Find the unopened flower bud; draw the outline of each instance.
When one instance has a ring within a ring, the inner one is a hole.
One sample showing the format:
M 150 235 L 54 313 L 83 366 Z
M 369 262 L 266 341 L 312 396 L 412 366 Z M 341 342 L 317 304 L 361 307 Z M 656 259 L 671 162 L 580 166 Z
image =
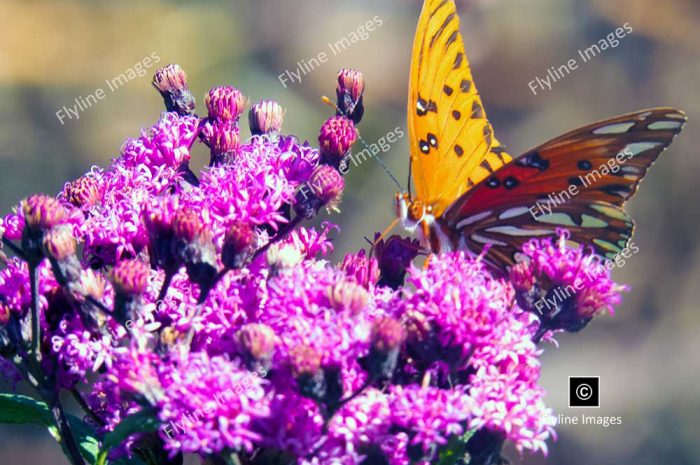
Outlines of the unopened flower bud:
M 98 182 L 94 177 L 88 176 L 82 176 L 76 180 L 68 183 L 64 186 L 63 195 L 65 199 L 73 205 L 79 208 L 89 207 L 97 203 L 100 195 Z
M 240 350 L 246 359 L 249 369 L 256 371 L 262 369 L 268 372 L 275 345 L 275 333 L 268 325 L 252 323 L 244 325 L 240 330 L 236 332 L 235 337 Z
M 93 269 L 87 268 L 81 275 L 79 282 L 79 287 L 76 288 L 82 296 L 88 296 L 93 298 L 98 301 L 102 300 L 104 295 L 106 282 L 104 278 L 101 274 L 97 274 Z
M 205 226 L 199 213 L 190 208 L 185 208 L 177 212 L 173 218 L 172 227 L 175 238 L 184 242 L 189 243 L 193 242 L 198 237 L 202 235 L 205 229 Z
M 303 260 L 303 255 L 295 246 L 285 243 L 273 243 L 268 249 L 266 253 L 267 262 L 271 269 L 273 275 L 278 273 L 281 270 L 292 268 L 300 264 Z
M 356 124 L 360 122 L 364 112 L 363 104 L 364 80 L 361 72 L 353 69 L 341 69 L 337 77 L 338 81 L 336 91 L 337 103 L 339 110 L 339 114 L 347 116 Z
M 331 307 L 339 311 L 346 311 L 353 315 L 357 315 L 365 309 L 369 296 L 367 291 L 360 285 L 352 281 L 346 280 L 338 283 L 329 289 L 328 293 L 328 297 Z
M 357 133 L 352 121 L 344 116 L 335 116 L 330 118 L 322 125 L 319 136 L 320 149 L 323 162 L 336 168 L 340 166 L 350 149 L 357 139 Z
M 205 142 L 210 147 L 210 165 L 224 162 L 236 152 L 240 144 L 239 128 L 235 122 L 230 120 L 213 120 L 205 123 L 202 129 L 202 135 Z
M 44 235 L 43 242 L 43 248 L 48 258 L 61 261 L 75 255 L 77 247 L 77 243 L 73 236 L 71 227 L 67 225 L 60 225 L 53 228 Z
M 181 115 L 188 115 L 192 114 L 195 108 L 195 99 L 188 87 L 187 82 L 187 77 L 185 71 L 176 64 L 170 64 L 157 70 L 154 76 L 153 83 L 154 87 L 158 90 L 164 99 L 165 104 L 167 111 L 176 112 Z
M 225 267 L 232 269 L 237 269 L 242 267 L 246 262 L 250 255 L 254 239 L 254 230 L 247 222 L 238 222 L 229 227 L 226 233 L 222 249 L 222 261 Z
M 318 213 L 319 209 L 325 206 L 330 209 L 337 209 L 344 187 L 344 180 L 341 174 L 334 167 L 327 165 L 321 165 L 314 170 L 306 184 L 302 185 L 297 193 L 294 208 L 296 213 L 306 218 L 310 218 L 314 216 Z
M 379 284 L 388 286 L 394 289 L 398 289 L 403 284 L 406 272 L 413 259 L 417 256 L 420 250 L 420 245 L 418 241 L 394 235 L 385 241 L 381 240 L 376 243 L 375 249 L 381 275 Z M 374 238 L 378 238 L 378 233 Z
M 292 376 L 296 379 L 301 395 L 322 402 L 326 399 L 328 391 L 325 372 L 321 367 L 321 354 L 315 349 L 307 345 L 300 345 L 290 350 L 289 355 L 290 368 Z
M 205 101 L 209 114 L 209 118 L 224 121 L 230 121 L 235 123 L 243 112 L 248 102 L 247 97 L 243 95 L 240 91 L 230 86 L 222 86 L 212 88 L 205 97 Z
M 91 298 L 98 302 L 102 301 L 105 291 L 105 280 L 101 274 L 97 274 L 93 269 L 89 268 L 85 270 L 82 270 L 77 280 L 69 285 L 69 289 L 73 292 L 73 296 L 76 301 L 76 308 L 83 323 L 86 327 L 92 330 L 96 330 L 103 327 L 106 320 L 106 316 L 102 309 L 88 299 Z
M 122 260 L 114 266 L 111 275 L 115 293 L 113 316 L 120 323 L 124 325 L 130 320 L 134 320 L 140 309 L 142 301 L 142 295 L 146 292 L 148 284 L 149 266 L 145 263 L 138 260 Z
M 25 199 L 22 203 L 22 211 L 24 215 L 26 225 L 33 229 L 47 230 L 61 223 L 67 215 L 66 210 L 57 199 L 43 194 L 36 194 Z
M 149 242 L 149 254 L 152 267 L 165 269 L 166 273 L 174 273 L 181 266 L 181 262 L 175 251 L 173 227 L 173 223 L 175 215 L 180 209 L 178 198 L 174 196 L 166 196 L 148 203 L 142 211 L 142 219 L 148 234 Z
M 388 352 L 393 350 L 397 350 L 406 339 L 406 332 L 400 321 L 390 317 L 385 317 L 376 321 L 373 326 L 371 335 L 372 347 L 379 352 Z
M 263 100 L 251 106 L 249 113 L 249 122 L 251 133 L 254 135 L 277 133 L 281 130 L 285 110 L 275 101 L 271 100 Z
M 400 321 L 390 317 L 384 317 L 374 322 L 371 334 L 371 339 L 372 347 L 367 359 L 369 373 L 375 378 L 381 376 L 390 378 L 396 368 L 400 347 L 406 339 L 406 332 Z
M 72 227 L 69 225 L 60 225 L 51 229 L 44 234 L 42 244 L 42 249 L 45 256 L 49 259 L 55 276 L 60 285 L 70 288 L 78 282 L 82 269 L 81 265 L 76 255 L 77 243 L 72 234 Z
M 204 221 L 208 214 L 206 210 L 200 212 L 190 208 L 186 208 L 176 213 L 172 222 L 174 254 L 179 262 L 185 265 L 189 279 L 203 288 L 209 288 L 213 283 L 217 272 L 216 251 L 212 241 L 211 234 Z
M 306 345 L 300 345 L 291 349 L 289 353 L 290 368 L 292 374 L 296 379 L 304 375 L 313 375 L 320 371 L 322 358 L 320 353 L 313 347 Z
M 146 292 L 148 283 L 149 269 L 147 264 L 139 260 L 122 260 L 115 265 L 112 271 L 112 281 L 116 292 L 127 295 L 140 295 Z

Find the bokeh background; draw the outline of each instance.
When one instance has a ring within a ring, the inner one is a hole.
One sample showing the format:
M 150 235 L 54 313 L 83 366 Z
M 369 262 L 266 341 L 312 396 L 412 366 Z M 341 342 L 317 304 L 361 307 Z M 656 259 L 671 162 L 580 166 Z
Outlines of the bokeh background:
M 686 110 L 690 123 L 653 169 L 629 208 L 638 225 L 634 241 L 640 250 L 614 276 L 632 288 L 615 316 L 598 318 L 581 334 L 559 336 L 560 347 L 546 346 L 542 382 L 548 392 L 548 401 L 558 414 L 580 415 L 581 411 L 567 409 L 567 376 L 600 375 L 602 408 L 585 414 L 622 416 L 622 426 L 561 426 L 548 458 L 508 453 L 514 463 L 575 465 L 662 464 L 700 464 L 700 285 L 700 249 L 698 245 L 698 189 L 700 133 L 700 4 L 695 0 L 475 0 L 458 2 L 466 45 L 476 80 L 499 138 L 514 154 L 587 122 L 646 107 L 668 105 Z M 23 197 L 34 192 L 56 193 L 66 180 L 74 179 L 94 164 L 105 165 L 118 154 L 122 141 L 154 123 L 162 109 L 162 100 L 149 84 L 155 67 L 107 96 L 75 119 L 60 122 L 55 113 L 64 105 L 71 107 L 75 98 L 86 96 L 153 53 L 162 65 L 175 61 L 185 68 L 199 105 L 210 86 L 233 83 L 253 99 L 276 98 L 287 110 L 285 130 L 312 141 L 331 110 L 320 102 L 319 95 L 333 93 L 335 75 L 339 67 L 358 67 L 366 76 L 366 116 L 359 129 L 370 144 L 400 126 L 405 131 L 405 104 L 411 43 L 420 7 L 419 0 L 366 0 L 106 1 L 0 0 L 0 210 L 7 212 Z M 334 261 L 346 251 L 365 246 L 364 238 L 393 220 L 392 196 L 395 188 L 373 159 L 349 172 L 342 213 L 329 218 L 341 226 Z M 35 427 L 0 427 L 0 464 L 67 464 L 47 433 Z M 527 82 L 561 64 L 626 22 L 632 26 L 633 33 L 547 90 L 533 95 Z M 296 82 L 283 86 L 276 76 L 325 50 L 330 60 Z M 403 184 L 407 176 L 407 138 L 396 143 L 381 157 Z M 336 56 L 327 48 L 377 16 L 383 23 L 364 39 Z M 203 163 L 209 155 L 199 146 L 193 155 Z

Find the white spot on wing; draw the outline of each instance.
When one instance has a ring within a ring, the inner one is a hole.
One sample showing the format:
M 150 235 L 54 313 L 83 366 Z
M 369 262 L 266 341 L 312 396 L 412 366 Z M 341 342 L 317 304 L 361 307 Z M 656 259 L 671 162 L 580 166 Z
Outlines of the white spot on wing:
M 634 157 L 640 153 L 645 151 L 662 145 L 662 142 L 638 142 L 627 144 L 623 150 L 623 152 L 630 154 L 631 153 Z
M 471 234 L 470 237 L 473 241 L 478 242 L 484 244 L 488 244 L 506 246 L 508 245 L 506 243 L 477 234 Z
M 513 226 L 507 225 L 509 226 L 497 226 L 489 228 L 484 231 L 488 232 L 492 232 L 499 233 L 512 236 L 535 236 L 552 234 L 552 230 L 542 229 L 524 229 Z
M 564 213 L 559 212 L 550 214 L 538 216 L 536 219 L 538 222 L 542 222 L 551 224 L 573 226 L 577 226 L 569 215 Z
M 498 219 L 500 220 L 507 219 L 525 214 L 530 212 L 529 207 L 515 207 L 504 211 L 499 215 Z
M 678 121 L 657 121 L 646 126 L 651 130 L 656 130 L 677 129 L 682 126 L 682 122 Z
M 608 226 L 608 223 L 597 218 L 586 214 L 582 214 L 581 219 L 582 217 L 582 222 L 581 226 L 583 227 L 600 228 L 604 228 Z
M 627 132 L 633 125 L 634 127 L 635 122 L 625 122 L 623 123 L 618 123 L 605 126 L 598 128 L 593 131 L 593 134 L 619 134 Z
M 468 225 L 473 224 L 491 215 L 491 211 L 487 211 L 478 213 L 462 220 L 457 223 L 456 228 L 460 229 Z

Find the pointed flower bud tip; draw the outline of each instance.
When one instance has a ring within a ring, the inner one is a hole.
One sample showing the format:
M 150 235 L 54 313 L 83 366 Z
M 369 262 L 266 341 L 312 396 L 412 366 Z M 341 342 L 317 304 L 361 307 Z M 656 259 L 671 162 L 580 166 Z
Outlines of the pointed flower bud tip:
M 72 234 L 72 228 L 68 225 L 62 225 L 53 228 L 44 235 L 43 244 L 44 249 L 49 257 L 58 261 L 62 261 L 71 256 L 75 255 L 77 247 L 77 243 Z
M 213 87 L 205 97 L 205 102 L 211 119 L 215 119 L 223 121 L 232 121 L 236 122 L 244 110 L 248 102 L 248 98 L 238 90 L 230 86 Z
M 252 106 L 249 115 L 250 132 L 254 135 L 273 133 L 280 132 L 285 111 L 276 101 L 270 100 L 262 100 Z
M 378 241 L 375 248 L 381 276 L 380 284 L 387 285 L 395 289 L 402 285 L 406 274 L 407 269 L 420 250 L 420 245 L 418 241 L 396 235 L 392 235 L 389 239 Z M 378 233 L 374 239 L 378 238 Z
M 229 227 L 226 233 L 222 249 L 222 263 L 228 268 L 233 269 L 237 269 L 243 266 L 250 253 L 254 238 L 254 229 L 246 222 L 238 222 Z
M 296 379 L 303 375 L 314 375 L 321 369 L 321 355 L 317 350 L 310 346 L 306 345 L 300 345 L 291 349 L 289 353 L 290 366 L 292 374 Z
M 328 296 L 331 307 L 339 311 L 346 311 L 353 315 L 359 314 L 365 307 L 369 298 L 369 294 L 361 285 L 349 280 L 344 280 L 329 288 Z
M 176 91 L 180 91 L 188 89 L 187 80 L 187 76 L 184 70 L 178 65 L 173 63 L 159 69 L 154 73 L 153 84 L 161 93 L 166 93 Z
M 187 243 L 193 242 L 196 238 L 201 236 L 205 231 L 206 227 L 199 213 L 191 208 L 185 208 L 187 209 L 179 210 L 174 216 L 172 225 L 175 237 Z
M 406 338 L 406 332 L 400 321 L 390 317 L 385 317 L 376 321 L 372 328 L 371 338 L 373 346 L 375 349 L 381 352 L 387 352 L 399 348 Z
M 338 81 L 336 90 L 337 100 L 337 104 L 341 115 L 344 115 L 351 119 L 356 124 L 360 122 L 364 112 L 362 99 L 364 90 L 364 78 L 360 71 L 353 69 L 341 69 L 337 77 Z
M 63 195 L 66 200 L 78 208 L 89 207 L 97 203 L 100 196 L 98 181 L 93 177 L 89 176 L 83 176 L 72 182 L 66 183 L 63 190 Z
M 344 187 L 344 180 L 339 171 L 329 165 L 321 165 L 314 170 L 306 184 L 302 185 L 297 193 L 294 208 L 296 213 L 305 217 L 310 218 L 316 215 L 321 207 L 325 206 L 330 209 L 336 209 L 340 201 Z
M 262 324 L 253 324 L 245 324 L 240 330 L 235 333 L 235 338 L 244 355 L 254 360 L 265 360 L 271 358 L 275 345 L 275 333 L 269 326 Z
M 212 161 L 216 161 L 223 160 L 223 155 L 235 153 L 239 147 L 240 143 L 239 128 L 237 124 L 231 120 L 215 120 L 205 123 L 202 130 L 202 134 L 207 144 L 210 148 L 213 159 Z
M 122 260 L 112 269 L 112 279 L 116 292 L 128 295 L 139 295 L 145 293 L 147 289 L 149 268 L 147 264 L 139 260 Z
M 66 211 L 59 201 L 52 197 L 41 194 L 36 194 L 25 199 L 22 203 L 22 211 L 27 225 L 31 228 L 46 230 L 61 223 L 67 215 Z
M 156 71 L 153 81 L 153 84 L 163 97 L 167 111 L 172 112 L 176 112 L 180 115 L 189 115 L 193 113 L 196 105 L 195 99 L 188 87 L 186 74 L 182 68 L 176 64 L 170 64 Z
M 322 125 L 319 136 L 320 151 L 324 162 L 337 168 L 343 159 L 357 139 L 357 133 L 353 123 L 350 119 L 342 116 L 335 116 L 330 118 Z

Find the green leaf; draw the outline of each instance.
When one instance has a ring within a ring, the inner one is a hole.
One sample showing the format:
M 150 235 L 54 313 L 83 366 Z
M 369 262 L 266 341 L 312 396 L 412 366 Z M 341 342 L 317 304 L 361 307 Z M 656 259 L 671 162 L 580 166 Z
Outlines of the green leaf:
M 46 403 L 37 400 L 27 396 L 16 394 L 0 393 L 0 423 L 17 424 L 33 424 L 46 427 L 55 439 L 60 443 L 60 436 L 56 425 Z
M 439 458 L 437 465 L 455 465 L 460 459 L 464 459 L 467 464 L 469 461 L 467 450 L 467 443 L 471 437 L 475 434 L 476 429 L 472 429 L 459 436 L 452 436 L 447 445 L 440 449 Z
M 0 393 L 0 423 L 13 424 L 33 424 L 45 427 L 58 443 L 63 447 L 58 428 L 46 403 L 27 396 L 16 394 Z M 96 432 L 87 424 L 76 416 L 66 413 L 67 420 L 81 453 L 88 463 L 92 464 L 96 462 L 100 448 Z M 113 465 L 144 465 L 141 461 L 135 458 L 130 460 L 116 460 Z
M 107 462 L 107 456 L 110 450 L 123 442 L 130 434 L 153 432 L 157 430 L 160 422 L 155 416 L 155 409 L 144 409 L 127 417 L 119 423 L 112 432 L 105 435 L 101 449 L 95 462 L 98 465 L 105 465 Z

